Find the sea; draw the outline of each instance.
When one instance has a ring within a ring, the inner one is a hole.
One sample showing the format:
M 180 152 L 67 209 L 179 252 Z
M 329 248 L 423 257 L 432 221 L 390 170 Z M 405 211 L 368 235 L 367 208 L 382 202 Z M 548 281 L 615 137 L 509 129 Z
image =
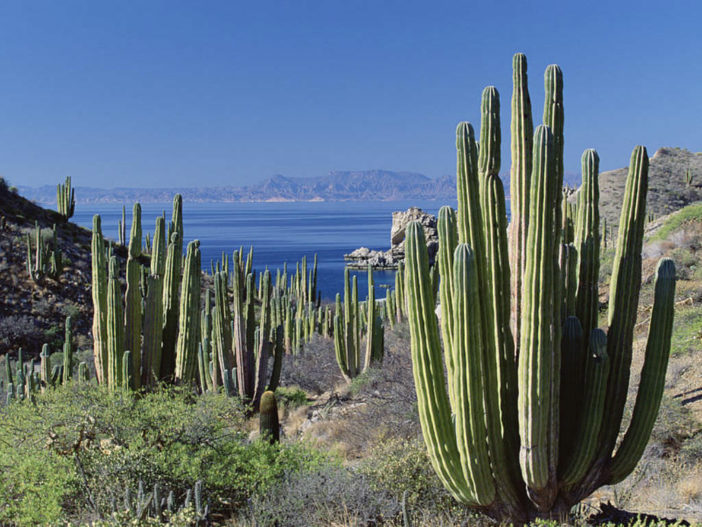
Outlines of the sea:
M 456 202 L 414 200 L 410 201 L 316 202 L 211 203 L 183 203 L 183 214 L 185 243 L 195 239 L 200 241 L 203 270 L 210 271 L 212 261 L 221 260 L 223 252 L 231 258 L 232 252 L 243 246 L 247 252 L 253 245 L 255 270 L 259 273 L 268 268 L 273 274 L 287 262 L 289 273 L 295 271 L 295 266 L 306 254 L 309 269 L 316 253 L 318 257 L 318 287 L 324 300 L 331 301 L 338 292 L 343 294 L 344 255 L 362 246 L 377 250 L 389 250 L 393 211 L 405 210 L 414 205 L 435 216 L 442 205 L 456 206 Z M 100 214 L 103 234 L 113 240 L 118 240 L 118 226 L 122 213 L 122 203 L 78 203 L 72 221 L 91 229 L 93 215 Z M 156 218 L 165 212 L 167 221 L 171 219 L 172 203 L 143 203 L 142 208 L 142 229 L 152 237 Z M 384 288 L 394 284 L 394 270 L 375 270 L 376 298 L 385 298 Z M 358 276 L 359 298 L 365 298 L 367 289 L 367 271 L 351 271 Z M 131 223 L 131 204 L 127 204 L 127 237 Z

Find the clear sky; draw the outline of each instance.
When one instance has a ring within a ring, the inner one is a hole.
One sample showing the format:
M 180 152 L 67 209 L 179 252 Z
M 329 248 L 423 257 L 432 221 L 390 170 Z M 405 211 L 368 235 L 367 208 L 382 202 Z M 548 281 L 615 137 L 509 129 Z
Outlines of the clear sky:
M 484 85 L 495 84 L 502 95 L 503 173 L 509 171 L 509 101 L 511 94 L 511 57 L 517 50 L 528 54 L 532 103 L 539 121 L 543 102 L 543 71 L 550 62 L 562 66 L 565 82 L 566 172 L 578 172 L 582 149 L 593 147 L 599 151 L 603 170 L 627 165 L 633 145 L 645 144 L 651 155 L 659 146 L 678 146 L 702 151 L 702 1 L 461 1 L 311 1 L 3 0 L 0 4 L 0 174 L 16 185 L 54 184 L 68 174 L 77 186 L 192 186 L 249 184 L 278 173 L 290 176 L 318 176 L 333 170 L 377 168 L 416 171 L 432 177 L 455 173 L 455 125 L 462 119 L 478 124 L 480 95 Z

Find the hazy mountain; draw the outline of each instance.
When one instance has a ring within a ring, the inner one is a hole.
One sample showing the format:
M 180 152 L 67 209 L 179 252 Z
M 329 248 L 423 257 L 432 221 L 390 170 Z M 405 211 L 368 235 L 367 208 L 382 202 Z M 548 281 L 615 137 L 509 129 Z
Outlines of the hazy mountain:
M 76 199 L 77 203 L 100 202 L 157 202 L 170 201 L 174 193 L 181 193 L 187 202 L 211 202 L 310 201 L 343 201 L 425 199 L 455 199 L 455 178 L 451 176 L 433 179 L 418 173 L 380 170 L 363 171 L 332 171 L 327 176 L 298 178 L 276 175 L 259 184 L 243 187 L 139 188 L 120 188 L 104 189 L 85 187 L 76 187 Z M 28 198 L 40 203 L 54 204 L 56 189 L 52 186 L 35 187 L 19 187 L 20 192 Z

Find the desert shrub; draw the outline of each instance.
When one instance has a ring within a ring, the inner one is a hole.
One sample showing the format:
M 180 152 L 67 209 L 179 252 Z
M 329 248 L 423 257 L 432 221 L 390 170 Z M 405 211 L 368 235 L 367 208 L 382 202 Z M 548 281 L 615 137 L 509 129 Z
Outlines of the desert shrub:
M 0 507 L 0 524 L 23 517 L 22 525 L 55 523 L 77 518 L 86 521 L 111 517 L 113 501 L 123 499 L 126 488 L 135 489 L 141 480 L 148 489 L 156 483 L 174 491 L 178 500 L 200 479 L 213 512 L 230 514 L 258 493 L 265 492 L 285 474 L 314 469 L 328 462 L 328 457 L 302 444 L 271 445 L 265 442 L 248 440 L 243 407 L 236 399 L 217 394 L 196 396 L 183 389 L 169 388 L 138 396 L 121 393 L 110 393 L 91 384 L 71 384 L 35 397 L 35 404 L 16 402 L 0 410 L 0 472 L 0 503 L 11 503 Z
M 424 442 L 420 439 L 407 441 L 395 439 L 386 442 L 375 448 L 359 467 L 360 472 L 368 476 L 370 485 L 376 490 L 390 493 L 400 500 L 404 494 L 407 506 L 411 510 L 418 509 L 437 512 L 451 509 L 456 507 L 457 503 L 448 493 L 434 471 L 429 460 Z
M 275 392 L 277 402 L 279 407 L 285 407 L 292 409 L 308 404 L 307 395 L 303 390 L 297 387 L 278 387 Z
M 310 393 L 320 394 L 331 390 L 344 381 L 336 360 L 332 340 L 315 335 L 310 342 L 305 344 L 303 352 L 298 355 L 285 355 L 281 377 L 281 384 L 288 386 L 297 386 Z
M 653 239 L 666 240 L 671 234 L 677 230 L 683 225 L 689 222 L 702 220 L 702 203 L 695 203 L 685 207 L 669 218 L 665 222 L 655 234 Z
M 24 346 L 38 349 L 42 345 L 37 334 L 37 322 L 31 317 L 27 315 L 10 315 L 0 317 L 0 349 L 4 351 L 15 351 L 19 346 Z
M 263 527 L 283 526 L 290 527 L 309 527 L 335 525 L 377 525 L 386 520 L 391 520 L 400 514 L 400 503 L 391 493 L 373 489 L 367 476 L 348 468 L 337 466 L 326 466 L 314 472 L 288 474 L 283 481 L 271 488 L 267 494 L 253 497 L 250 507 L 250 519 L 257 525 Z
M 700 349 L 702 345 L 702 306 L 698 305 L 694 306 L 682 306 L 676 310 L 673 326 L 673 332 L 671 340 L 671 352 L 674 356 L 693 352 Z

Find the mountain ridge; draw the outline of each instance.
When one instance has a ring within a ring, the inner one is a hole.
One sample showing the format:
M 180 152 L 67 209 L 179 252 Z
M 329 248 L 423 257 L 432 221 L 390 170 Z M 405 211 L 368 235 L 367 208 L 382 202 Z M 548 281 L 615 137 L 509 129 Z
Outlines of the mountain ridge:
M 416 172 L 374 169 L 354 171 L 331 171 L 326 176 L 292 177 L 276 174 L 260 183 L 248 186 L 186 187 L 167 188 L 163 187 L 141 188 L 120 187 L 108 189 L 76 186 L 76 203 L 98 203 L 139 201 L 144 203 L 170 201 L 174 193 L 182 194 L 184 200 L 192 202 L 256 202 L 279 201 L 356 201 L 375 200 L 388 201 L 408 199 L 451 199 L 455 194 L 455 182 L 452 176 L 431 178 Z M 39 187 L 19 187 L 20 192 L 29 199 L 48 205 L 55 204 L 55 187 L 46 185 Z

